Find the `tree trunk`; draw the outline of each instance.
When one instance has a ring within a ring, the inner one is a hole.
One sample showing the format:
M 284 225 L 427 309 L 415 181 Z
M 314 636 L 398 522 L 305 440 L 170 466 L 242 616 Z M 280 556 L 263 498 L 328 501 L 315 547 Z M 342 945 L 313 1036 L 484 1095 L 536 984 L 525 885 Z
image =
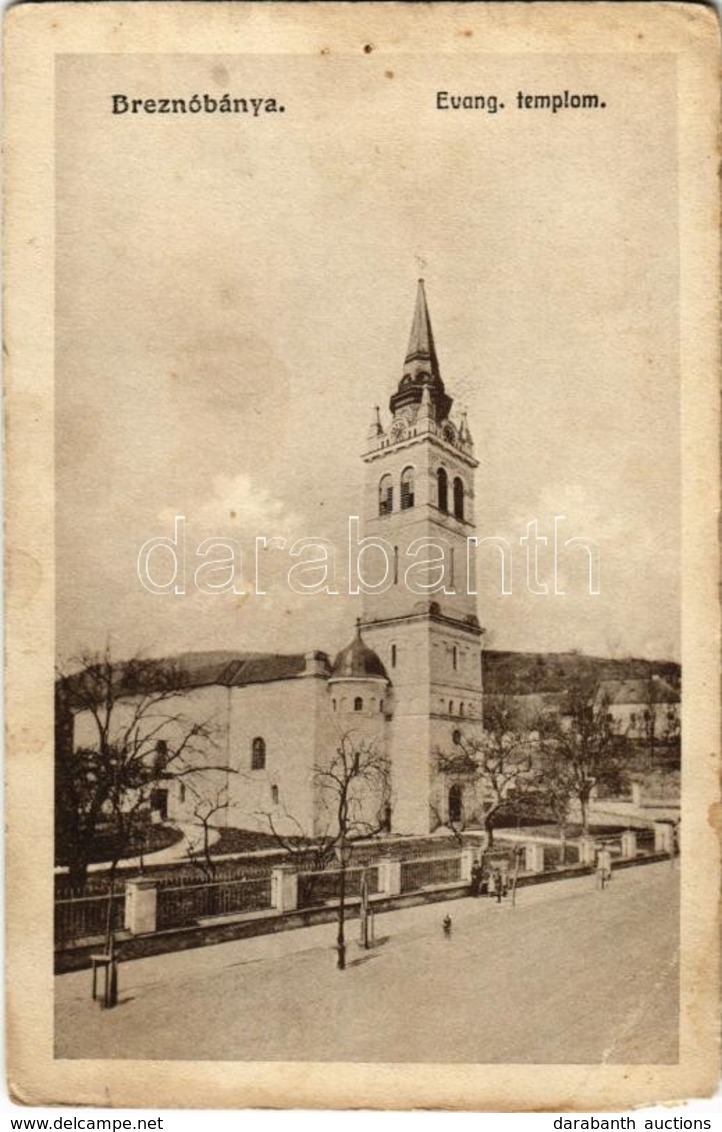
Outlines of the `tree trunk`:
M 588 808 L 588 794 L 585 792 L 581 792 L 579 796 L 581 815 L 582 832 L 583 836 L 588 836 L 589 829 Z
M 346 962 L 345 927 L 345 905 L 346 869 L 345 864 L 342 859 L 340 872 L 337 943 L 337 968 L 341 970 L 345 970 Z

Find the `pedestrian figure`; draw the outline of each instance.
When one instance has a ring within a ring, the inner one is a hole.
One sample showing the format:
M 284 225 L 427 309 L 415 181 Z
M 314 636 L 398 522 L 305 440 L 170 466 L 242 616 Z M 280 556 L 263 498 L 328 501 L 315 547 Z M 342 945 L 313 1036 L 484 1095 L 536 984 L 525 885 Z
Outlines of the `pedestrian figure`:
M 452 930 L 452 922 L 451 917 L 447 914 L 444 918 L 442 922 L 443 932 L 446 939 L 450 939 Z
M 471 878 L 471 895 L 477 897 L 481 894 L 482 878 L 482 870 L 481 865 L 477 863 L 472 867 Z
M 497 868 L 494 874 L 494 890 L 496 894 L 497 903 L 501 903 L 502 898 L 505 894 L 504 885 L 504 878 L 501 869 Z
M 506 897 L 509 885 L 509 864 L 507 859 L 505 859 L 500 862 L 499 869 L 499 873 L 501 893 L 503 897 Z
M 612 872 L 611 867 L 611 852 L 607 846 L 605 845 L 598 851 L 597 860 L 597 876 L 600 889 L 603 890 L 611 879 Z

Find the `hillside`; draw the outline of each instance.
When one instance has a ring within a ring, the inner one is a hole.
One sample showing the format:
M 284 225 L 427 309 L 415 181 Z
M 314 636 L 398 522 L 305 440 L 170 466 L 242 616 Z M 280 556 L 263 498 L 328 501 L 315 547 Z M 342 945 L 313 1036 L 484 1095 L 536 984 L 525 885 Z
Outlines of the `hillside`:
M 601 680 L 649 679 L 653 675 L 658 675 L 675 688 L 680 688 L 681 668 L 678 663 L 670 661 L 656 661 L 629 657 L 617 659 L 589 656 L 577 652 L 553 653 L 518 652 L 489 650 L 483 653 L 482 667 L 484 692 L 489 695 L 500 694 L 518 695 L 562 692 L 576 678 L 595 683 Z

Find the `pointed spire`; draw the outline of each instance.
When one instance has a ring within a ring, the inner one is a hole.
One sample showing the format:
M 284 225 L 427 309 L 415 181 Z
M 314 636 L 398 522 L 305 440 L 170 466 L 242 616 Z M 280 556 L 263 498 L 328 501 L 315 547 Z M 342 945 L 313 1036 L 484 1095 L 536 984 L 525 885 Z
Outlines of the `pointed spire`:
M 395 418 L 398 411 L 410 405 L 420 406 L 423 388 L 428 387 L 433 410 L 433 418 L 438 424 L 448 418 L 453 402 L 452 398 L 446 394 L 440 372 L 427 304 L 423 278 L 419 279 L 412 325 L 402 378 L 396 392 L 392 395 L 389 405 L 392 414 Z
M 380 415 L 380 408 L 377 404 L 374 408 L 372 419 L 369 426 L 368 434 L 370 438 L 380 435 L 383 431 Z
M 415 309 L 405 361 L 409 362 L 418 360 L 428 362 L 433 376 L 439 376 L 438 362 L 425 292 L 424 280 L 419 278 L 418 283 Z

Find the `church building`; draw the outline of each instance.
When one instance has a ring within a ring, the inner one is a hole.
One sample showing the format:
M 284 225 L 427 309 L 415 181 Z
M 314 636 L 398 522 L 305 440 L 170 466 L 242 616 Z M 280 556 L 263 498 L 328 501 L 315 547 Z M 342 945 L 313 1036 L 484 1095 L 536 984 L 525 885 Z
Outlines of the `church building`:
M 452 416 L 453 401 L 441 376 L 423 282 L 419 281 L 411 332 L 401 377 L 389 403 L 390 416 L 384 421 L 377 407 L 365 441 L 362 523 L 365 536 L 384 541 L 391 575 L 384 586 L 367 586 L 361 598 L 361 614 L 350 642 L 333 660 L 316 650 L 290 655 L 222 652 L 185 654 L 172 661 L 183 677 L 178 696 L 184 713 L 216 721 L 215 758 L 234 770 L 219 784 L 217 772 L 208 772 L 207 789 L 225 787 L 229 805 L 214 823 L 268 831 L 270 821 L 285 833 L 323 834 L 316 768 L 329 762 L 344 735 L 384 752 L 391 773 L 388 795 L 368 800 L 383 816 L 383 825 L 394 834 L 422 834 L 449 823 L 464 824 L 474 819 L 474 785 L 457 755 L 462 741 L 482 734 L 482 639 L 466 541 L 475 535 L 474 447 L 465 414 Z M 182 778 L 154 791 L 152 806 L 169 820 L 192 821 L 199 791 Z M 441 578 L 433 587 L 421 581 L 430 543 L 444 548 Z M 92 720 L 79 711 L 74 719 L 74 745 L 92 742 Z M 173 746 L 171 733 L 162 742 Z

